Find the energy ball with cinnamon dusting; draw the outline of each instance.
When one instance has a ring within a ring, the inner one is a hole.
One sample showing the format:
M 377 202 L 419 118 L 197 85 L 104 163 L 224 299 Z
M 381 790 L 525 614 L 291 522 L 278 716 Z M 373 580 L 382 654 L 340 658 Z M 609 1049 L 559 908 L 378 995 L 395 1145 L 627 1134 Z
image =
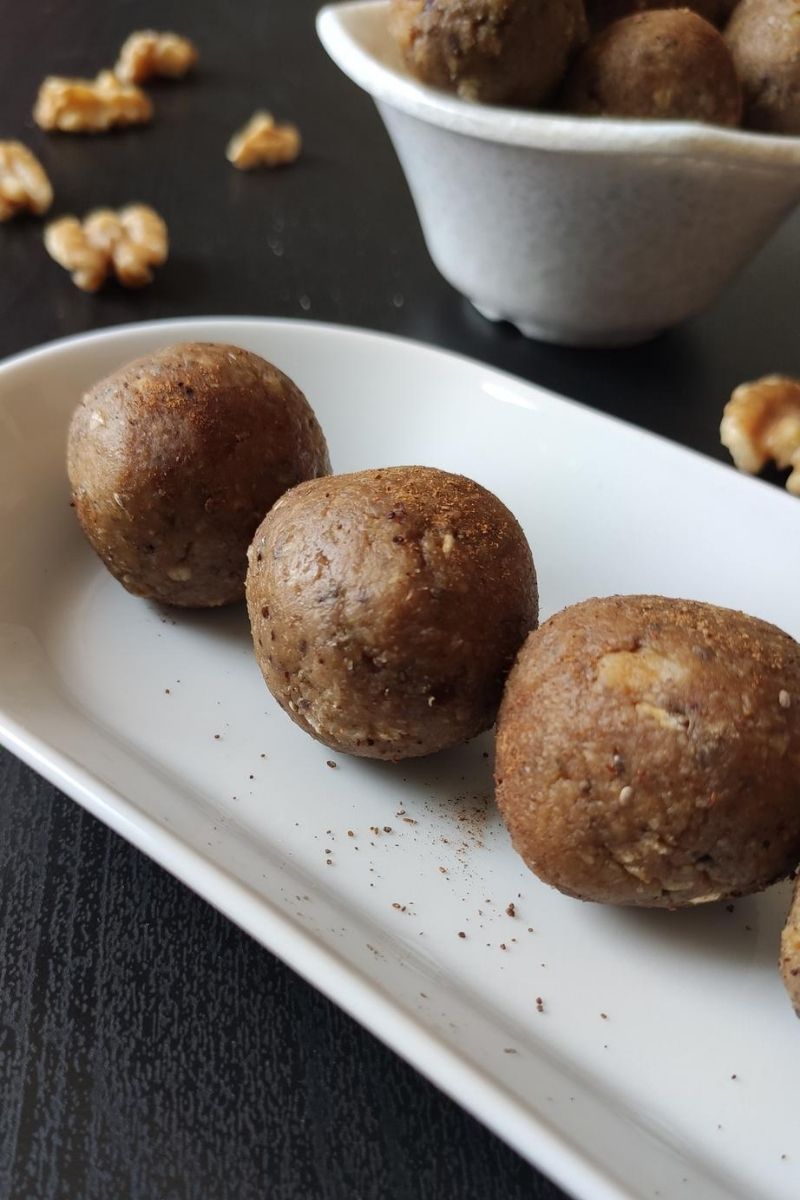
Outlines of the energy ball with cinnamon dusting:
M 753 129 L 789 134 L 800 134 L 800 6 L 796 0 L 740 0 L 724 34 L 744 91 L 745 101 L 745 124 Z
M 409 71 L 425 83 L 457 92 L 463 99 L 499 104 L 536 105 L 554 91 L 562 78 L 572 52 L 587 36 L 583 0 L 390 0 L 389 28 L 400 48 Z
M 256 655 L 269 690 L 298 726 L 335 750 L 389 761 L 424 755 L 467 740 L 493 725 L 507 672 L 528 632 L 536 626 L 538 611 L 536 577 L 529 547 L 517 520 L 493 494 L 468 478 L 425 467 L 399 467 L 371 470 L 304 483 L 282 497 L 260 525 L 249 552 L 247 598 Z
M 177 606 L 204 607 L 226 604 L 243 598 L 247 548 L 257 525 L 277 498 L 296 483 L 331 471 L 324 436 L 305 397 L 286 375 L 255 354 L 230 345 L 189 343 L 172 346 L 130 363 L 95 385 L 83 398 L 72 417 L 68 438 L 68 469 L 74 507 L 87 538 L 112 574 L 132 593 Z
M 652 596 L 622 596 L 590 600 L 560 612 L 528 639 L 509 678 L 497 724 L 497 801 L 518 853 L 542 880 L 577 898 L 615 904 L 674 908 L 755 892 L 792 873 L 800 858 L 800 648 L 790 636 L 764 621 L 712 605 Z
M 644 11 L 617 21 L 593 37 L 575 60 L 565 80 L 562 95 L 563 107 L 569 112 L 585 115 L 672 120 L 695 120 L 726 126 L 738 126 L 742 116 L 742 95 L 731 55 L 719 31 L 696 14 L 686 9 Z

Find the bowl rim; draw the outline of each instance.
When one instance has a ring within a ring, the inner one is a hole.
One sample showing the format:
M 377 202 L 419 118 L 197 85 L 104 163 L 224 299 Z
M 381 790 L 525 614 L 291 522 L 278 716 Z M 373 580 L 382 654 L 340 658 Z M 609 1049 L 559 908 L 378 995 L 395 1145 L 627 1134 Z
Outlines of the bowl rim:
M 319 39 L 331 58 L 347 76 L 379 102 L 388 104 L 421 120 L 458 134 L 505 145 L 562 153 L 677 156 L 727 161 L 732 165 L 778 169 L 800 168 L 800 136 L 767 134 L 717 127 L 697 122 L 644 120 L 563 115 L 469 102 L 418 82 L 406 73 L 387 64 L 374 51 L 366 34 L 385 19 L 390 0 L 346 0 L 327 4 L 317 14 L 316 25 Z

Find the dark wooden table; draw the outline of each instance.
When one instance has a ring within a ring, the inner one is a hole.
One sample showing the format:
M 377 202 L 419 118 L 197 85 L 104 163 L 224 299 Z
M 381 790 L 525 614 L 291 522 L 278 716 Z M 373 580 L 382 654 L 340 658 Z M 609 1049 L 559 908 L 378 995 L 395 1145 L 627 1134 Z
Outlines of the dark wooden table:
M 791 221 L 711 313 L 649 345 L 629 351 L 582 352 L 539 345 L 481 319 L 437 276 L 426 253 L 403 178 L 373 107 L 327 60 L 314 35 L 315 0 L 136 0 L 52 0 L 45 6 L 0 0 L 0 137 L 22 137 L 41 155 L 56 186 L 56 213 L 139 199 L 154 203 L 170 223 L 173 255 L 154 286 L 141 293 L 80 294 L 41 250 L 41 224 L 28 220 L 0 228 L 0 356 L 58 336 L 150 317 L 229 313 L 309 317 L 394 331 L 471 354 L 719 457 L 719 412 L 733 384 L 766 371 L 800 371 L 800 222 Z M 0 1197 L 84 1200 L 222 1200 L 335 1198 L 497 1200 L 561 1195 L 554 1187 L 270 955 L 154 865 L 5 753 L 0 760 Z M 147 24 L 187 32 L 202 48 L 202 65 L 192 83 L 154 88 L 158 117 L 151 128 L 97 139 L 45 136 L 34 128 L 29 113 L 39 80 L 47 73 L 88 74 L 111 63 L 125 34 Z M 229 168 L 222 153 L 229 134 L 260 105 L 299 123 L 307 146 L 302 161 L 286 172 L 243 175 Z

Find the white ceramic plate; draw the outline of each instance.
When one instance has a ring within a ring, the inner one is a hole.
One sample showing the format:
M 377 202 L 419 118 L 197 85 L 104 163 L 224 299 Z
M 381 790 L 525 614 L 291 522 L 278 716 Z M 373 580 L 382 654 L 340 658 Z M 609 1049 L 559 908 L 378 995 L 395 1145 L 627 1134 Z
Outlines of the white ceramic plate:
M 544 614 L 594 593 L 653 591 L 743 607 L 800 635 L 800 503 L 712 462 L 473 362 L 398 339 L 308 323 L 208 319 L 136 326 L 55 344 L 0 366 L 0 737 L 13 751 L 250 932 L 573 1193 L 591 1200 L 687 1196 L 694 1200 L 796 1200 L 800 1192 L 797 1085 L 800 1074 L 800 1029 L 783 992 L 774 962 L 788 891 L 678 914 L 626 912 L 577 903 L 540 885 L 519 863 L 492 807 L 488 737 L 452 753 L 396 767 L 334 756 L 291 724 L 267 695 L 253 660 L 244 610 L 170 615 L 128 595 L 107 575 L 84 542 L 68 504 L 62 457 L 68 415 L 83 389 L 118 364 L 158 346 L 182 339 L 230 340 L 273 359 L 305 389 L 323 424 L 338 471 L 395 463 L 424 463 L 465 472 L 497 492 L 526 526 L 539 569 Z

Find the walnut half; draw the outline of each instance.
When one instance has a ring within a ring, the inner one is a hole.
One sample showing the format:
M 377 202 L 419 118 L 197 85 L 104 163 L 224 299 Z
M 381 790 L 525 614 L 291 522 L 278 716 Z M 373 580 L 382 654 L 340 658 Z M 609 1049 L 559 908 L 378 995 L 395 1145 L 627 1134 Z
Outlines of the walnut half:
M 273 167 L 290 163 L 296 160 L 301 150 L 300 132 L 293 124 L 276 124 L 272 114 L 264 111 L 255 112 L 245 127 L 230 140 L 227 149 L 227 158 L 237 168 L 246 170 L 261 166 Z
M 107 131 L 112 128 L 149 122 L 153 114 L 152 102 L 138 86 L 124 83 L 112 71 L 104 70 L 93 80 L 48 76 L 40 87 L 33 114 L 36 122 L 42 129 L 66 132 L 94 133 Z
M 721 441 L 729 450 L 738 469 L 750 473 L 757 473 L 772 459 L 780 469 L 793 468 L 786 482 L 787 491 L 800 497 L 800 381 L 787 376 L 771 375 L 752 382 L 745 383 L 736 388 L 724 410 L 720 428 Z
M 40 216 L 49 209 L 53 200 L 53 190 L 46 172 L 37 158 L 24 144 L 16 141 L 0 141 L 0 221 L 5 221 L 23 211 L 28 211 Z
M 73 216 L 64 217 L 49 224 L 45 231 L 45 246 L 52 258 L 71 273 L 73 281 L 82 290 L 93 292 L 101 288 L 112 268 L 122 286 L 133 288 L 144 286 L 153 279 L 153 267 L 162 265 L 168 256 L 168 234 L 166 224 L 156 211 L 146 205 L 133 204 L 117 212 L 110 209 L 98 209 L 87 215 L 83 222 Z
M 144 30 L 132 33 L 122 46 L 114 72 L 119 79 L 126 83 L 140 84 L 154 77 L 181 78 L 197 63 L 198 51 L 190 40 L 175 33 Z

